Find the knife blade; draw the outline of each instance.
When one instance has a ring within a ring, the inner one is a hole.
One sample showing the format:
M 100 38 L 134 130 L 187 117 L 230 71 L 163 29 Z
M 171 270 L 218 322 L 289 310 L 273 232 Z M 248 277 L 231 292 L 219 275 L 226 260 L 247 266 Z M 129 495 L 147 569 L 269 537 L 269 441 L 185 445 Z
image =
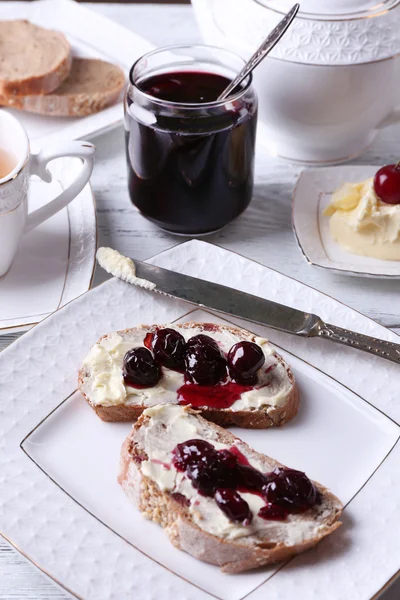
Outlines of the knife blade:
M 292 334 L 307 336 L 319 320 L 315 315 L 292 308 L 243 292 L 218 284 L 202 280 L 191 276 L 185 275 L 132 259 L 135 265 L 137 277 L 150 281 L 157 286 L 154 290 L 195 305 L 264 325 Z
M 202 308 L 207 308 L 223 314 L 232 316 L 302 337 L 319 337 L 369 353 L 391 361 L 400 364 L 400 345 L 345 329 L 325 322 L 317 315 L 306 312 L 222 285 L 172 271 L 134 259 L 130 259 L 109 248 L 98 248 L 97 258 L 101 266 L 111 274 L 129 283 L 145 287 L 149 291 L 155 291 L 184 301 Z M 106 257 L 112 258 L 109 262 Z
M 236 317 L 288 333 L 304 337 L 319 337 L 369 353 L 391 361 L 400 364 L 400 344 L 389 342 L 326 323 L 317 315 L 306 312 L 222 285 L 172 271 L 133 259 L 137 276 L 155 284 L 154 291 L 160 292 L 168 296 L 182 300 L 199 307 L 211 309 L 220 313 Z

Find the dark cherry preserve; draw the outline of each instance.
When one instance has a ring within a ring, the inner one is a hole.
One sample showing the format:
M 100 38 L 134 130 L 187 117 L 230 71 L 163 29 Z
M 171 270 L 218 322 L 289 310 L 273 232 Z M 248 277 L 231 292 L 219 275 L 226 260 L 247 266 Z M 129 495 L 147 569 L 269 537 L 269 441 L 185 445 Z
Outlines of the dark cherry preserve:
M 177 445 L 173 451 L 173 464 L 178 471 L 184 472 L 201 495 L 213 497 L 221 510 L 232 520 L 247 525 L 251 522 L 253 516 L 248 504 L 237 492 L 257 494 L 266 502 L 257 515 L 267 520 L 285 520 L 289 514 L 295 514 L 305 512 L 319 502 L 319 493 L 313 484 L 303 472 L 279 466 L 269 473 L 263 473 L 252 467 L 246 457 L 234 446 L 229 449 L 216 450 L 211 443 L 200 439 L 192 439 Z
M 134 91 L 127 96 L 126 122 L 126 141 L 128 168 L 128 182 L 131 201 L 143 215 L 159 226 L 174 233 L 190 235 L 207 233 L 220 229 L 243 212 L 251 200 L 253 185 L 253 168 L 257 113 L 257 101 L 251 88 L 234 101 L 213 106 L 207 103 L 214 102 L 231 80 L 216 73 L 183 71 L 164 73 L 149 77 L 136 85 L 152 98 L 147 98 Z M 142 112 L 143 107 L 147 110 L 147 116 Z

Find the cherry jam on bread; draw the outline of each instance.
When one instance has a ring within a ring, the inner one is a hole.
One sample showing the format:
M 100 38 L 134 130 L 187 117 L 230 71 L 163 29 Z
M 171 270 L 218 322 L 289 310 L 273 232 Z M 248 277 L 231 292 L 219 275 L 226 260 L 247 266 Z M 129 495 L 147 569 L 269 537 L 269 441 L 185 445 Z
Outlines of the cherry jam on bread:
M 152 349 L 156 360 L 166 367 L 176 370 L 183 370 L 184 366 L 185 344 L 185 340 L 179 332 L 170 328 L 165 328 L 155 332 L 152 339 Z
M 135 386 L 152 387 L 157 384 L 161 377 L 161 371 L 160 367 L 153 357 L 150 351 L 147 348 L 141 347 L 130 349 L 125 355 L 123 362 L 123 376 L 126 384 Z
M 209 336 L 201 334 L 189 339 L 186 345 L 185 358 L 185 373 L 189 382 L 200 385 L 214 385 L 221 382 L 227 375 L 227 365 L 225 357 L 222 354 L 216 342 Z
M 265 361 L 264 355 L 260 347 L 255 343 L 248 341 L 242 341 L 233 345 L 228 354 L 228 361 L 230 373 L 233 380 L 245 384 L 255 384 L 257 380 L 257 372 L 263 365 Z
M 242 523 L 244 525 L 249 525 L 252 519 L 252 514 L 246 501 L 234 490 L 227 488 L 220 488 L 215 491 L 214 499 L 219 507 L 231 521 Z
M 158 383 L 162 375 L 161 366 L 184 373 L 185 383 L 177 391 L 180 404 L 198 407 L 206 406 L 218 409 L 231 407 L 245 392 L 250 391 L 257 382 L 257 373 L 265 361 L 264 353 L 258 345 L 249 341 L 239 342 L 233 345 L 225 357 L 214 339 L 206 334 L 199 334 L 190 338 L 187 342 L 179 332 L 171 328 L 165 328 L 146 334 L 143 341 L 144 347 L 131 349 L 125 355 L 123 361 L 123 375 L 126 385 L 153 387 Z
M 304 473 L 293 469 L 277 468 L 273 471 L 265 474 L 251 466 L 248 461 L 236 447 L 217 451 L 211 443 L 200 439 L 193 439 L 177 445 L 173 451 L 173 464 L 178 471 L 184 472 L 201 495 L 214 498 L 219 507 L 231 521 L 247 525 L 251 523 L 253 515 L 247 502 L 240 496 L 239 492 L 257 494 L 266 502 L 257 515 L 265 520 L 285 520 L 288 515 L 302 513 L 313 507 L 318 502 L 319 496 L 315 486 Z
M 242 385 L 235 382 L 227 382 L 222 385 L 203 385 L 183 384 L 177 391 L 180 405 L 189 405 L 195 408 L 200 408 L 206 406 L 210 408 L 222 409 L 231 407 L 236 401 L 240 399 L 242 394 L 254 388 L 250 385 Z

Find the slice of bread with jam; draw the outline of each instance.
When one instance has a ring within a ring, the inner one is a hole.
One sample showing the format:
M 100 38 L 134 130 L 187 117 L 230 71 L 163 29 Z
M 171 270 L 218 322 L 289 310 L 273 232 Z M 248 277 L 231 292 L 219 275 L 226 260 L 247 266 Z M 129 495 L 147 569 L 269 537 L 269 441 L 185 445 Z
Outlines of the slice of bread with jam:
M 339 518 L 344 505 L 322 484 L 310 480 L 303 472 L 287 468 L 273 459 L 257 452 L 231 433 L 201 417 L 198 413 L 187 407 L 165 404 L 147 408 L 138 420 L 122 447 L 119 481 L 129 499 L 148 518 L 160 524 L 173 544 L 198 559 L 219 566 L 225 572 L 236 573 L 287 559 L 314 546 L 322 539 L 336 530 L 340 525 Z
M 159 404 L 185 405 L 199 410 L 204 417 L 222 426 L 233 425 L 250 428 L 263 428 L 283 425 L 296 415 L 299 403 L 298 389 L 290 368 L 283 359 L 266 340 L 237 327 L 210 323 L 190 322 L 176 325 L 143 325 L 105 335 L 93 346 L 85 358 L 79 374 L 79 387 L 85 398 L 103 421 L 135 421 L 147 407 Z

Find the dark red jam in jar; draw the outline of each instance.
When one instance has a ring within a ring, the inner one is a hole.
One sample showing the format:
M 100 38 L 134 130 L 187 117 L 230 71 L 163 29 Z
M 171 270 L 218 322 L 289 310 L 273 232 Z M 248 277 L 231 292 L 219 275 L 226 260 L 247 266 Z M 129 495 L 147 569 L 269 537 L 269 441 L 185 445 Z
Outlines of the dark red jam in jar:
M 222 49 L 204 46 L 186 46 L 154 51 L 142 58 L 132 67 L 125 105 L 125 127 L 129 193 L 132 202 L 145 217 L 169 232 L 186 235 L 197 235 L 210 233 L 224 227 L 244 211 L 250 202 L 253 188 L 253 170 L 257 115 L 257 100 L 249 78 L 228 100 L 218 102 L 217 98 L 243 66 L 242 59 Z

